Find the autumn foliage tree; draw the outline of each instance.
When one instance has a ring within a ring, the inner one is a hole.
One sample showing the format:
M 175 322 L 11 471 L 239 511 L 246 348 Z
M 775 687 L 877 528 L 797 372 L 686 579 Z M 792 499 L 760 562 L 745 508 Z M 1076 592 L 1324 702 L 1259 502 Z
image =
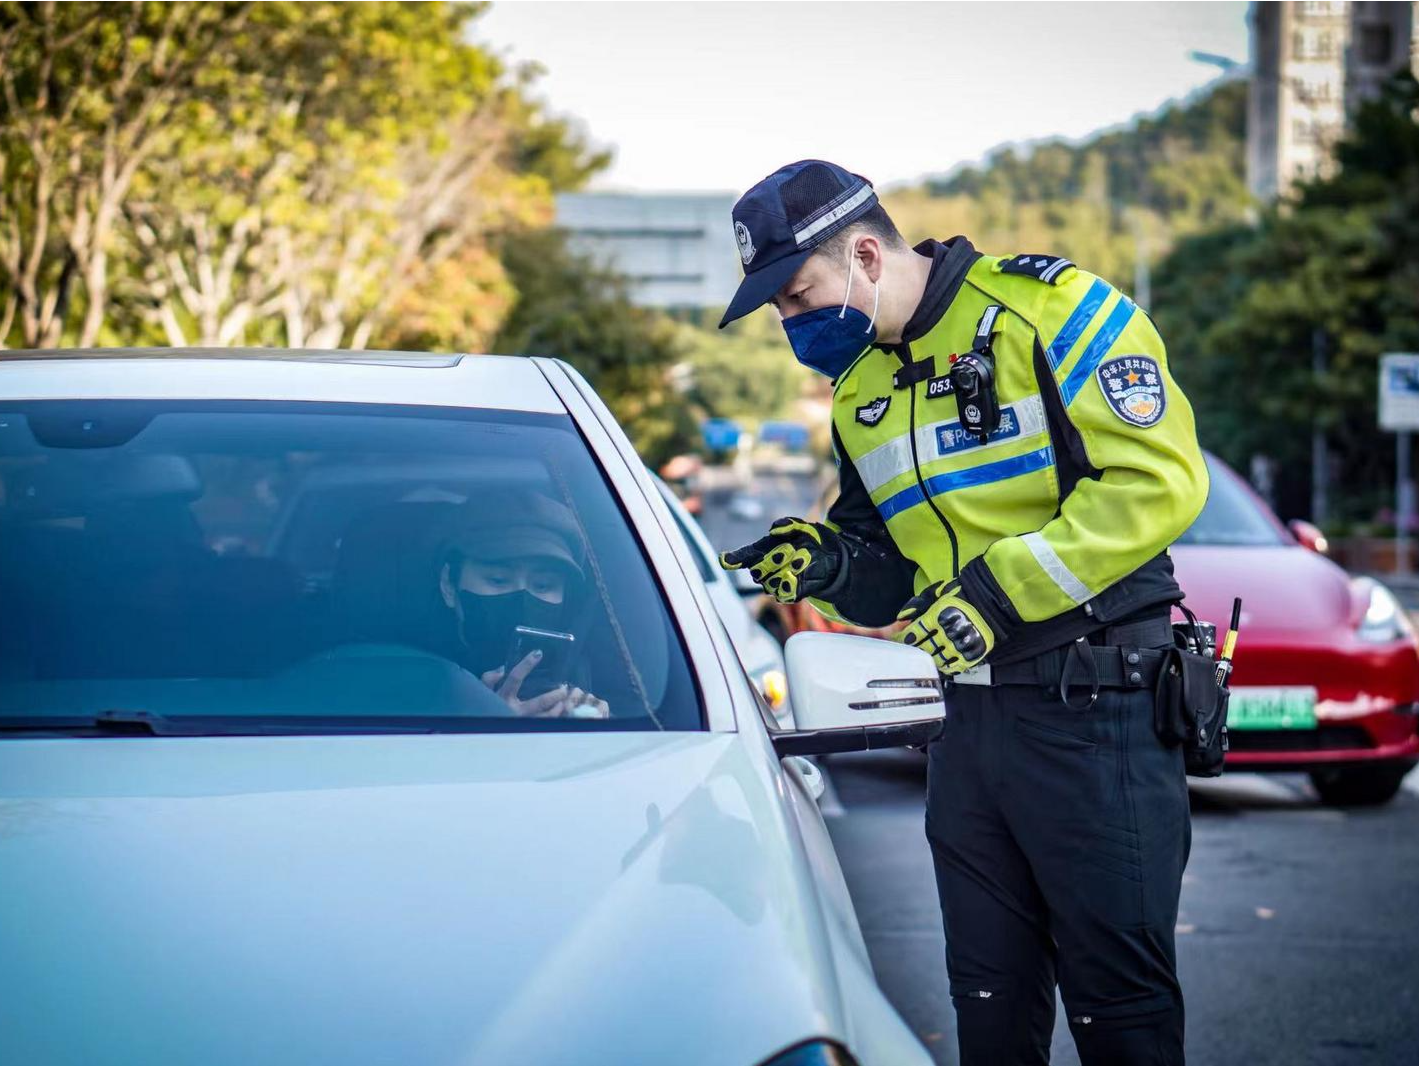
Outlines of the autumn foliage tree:
M 278 344 L 293 347 L 361 347 L 398 342 L 437 347 L 481 348 L 512 304 L 513 292 L 491 242 L 511 228 L 547 225 L 555 189 L 578 183 L 605 162 L 565 123 L 547 116 L 527 93 L 528 72 L 514 71 L 468 37 L 480 7 L 471 3 L 265 3 L 0 4 L 0 315 L 0 338 L 31 346 L 159 341 L 174 345 Z
M 126 4 L 104 11 L 100 4 L 0 3 L 0 345 L 15 329 L 26 346 L 53 346 L 68 336 L 87 346 L 97 340 L 108 303 L 112 248 L 119 239 L 125 205 L 142 169 L 172 143 L 173 131 L 197 90 L 210 54 L 231 30 L 239 32 L 250 12 L 250 4 Z

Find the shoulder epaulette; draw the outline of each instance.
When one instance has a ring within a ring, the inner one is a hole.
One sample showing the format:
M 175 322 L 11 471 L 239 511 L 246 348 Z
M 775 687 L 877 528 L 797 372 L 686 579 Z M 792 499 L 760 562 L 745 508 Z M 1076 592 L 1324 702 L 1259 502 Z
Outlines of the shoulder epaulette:
M 995 272 L 1028 276 L 1047 283 L 1056 285 L 1062 283 L 1074 271 L 1074 264 L 1066 258 L 1058 256 L 1031 254 L 1023 254 L 999 260 L 993 267 Z

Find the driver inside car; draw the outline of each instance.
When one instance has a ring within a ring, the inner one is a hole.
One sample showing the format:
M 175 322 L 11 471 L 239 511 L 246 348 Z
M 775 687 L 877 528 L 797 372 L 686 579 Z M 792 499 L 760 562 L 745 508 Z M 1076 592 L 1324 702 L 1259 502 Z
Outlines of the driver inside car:
M 440 597 L 457 625 L 459 660 L 506 703 L 514 714 L 532 717 L 607 718 L 608 703 L 585 690 L 574 624 L 587 593 L 583 540 L 572 512 L 565 505 L 533 491 L 502 495 L 494 506 L 483 502 L 463 506 L 451 525 L 455 531 L 441 557 L 438 579 Z M 519 642 L 518 626 L 571 637 Z M 511 661 L 518 647 L 531 647 Z

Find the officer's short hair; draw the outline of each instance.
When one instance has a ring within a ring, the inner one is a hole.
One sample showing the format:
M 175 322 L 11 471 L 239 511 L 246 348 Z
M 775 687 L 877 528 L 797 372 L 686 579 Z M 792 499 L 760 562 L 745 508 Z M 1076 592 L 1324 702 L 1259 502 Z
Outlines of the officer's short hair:
M 906 248 L 906 241 L 885 209 L 878 203 L 849 225 L 825 241 L 815 249 L 816 254 L 825 255 L 840 260 L 845 258 L 850 241 L 865 233 L 875 236 L 886 245 L 893 248 Z

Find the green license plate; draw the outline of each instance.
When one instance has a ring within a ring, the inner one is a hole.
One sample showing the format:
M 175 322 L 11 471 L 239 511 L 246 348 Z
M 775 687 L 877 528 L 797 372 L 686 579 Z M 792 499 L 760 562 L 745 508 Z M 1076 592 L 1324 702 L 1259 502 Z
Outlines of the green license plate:
M 1313 687 L 1274 687 L 1249 686 L 1233 688 L 1228 706 L 1227 724 L 1230 729 L 1314 729 L 1317 724 L 1315 709 L 1317 690 Z

